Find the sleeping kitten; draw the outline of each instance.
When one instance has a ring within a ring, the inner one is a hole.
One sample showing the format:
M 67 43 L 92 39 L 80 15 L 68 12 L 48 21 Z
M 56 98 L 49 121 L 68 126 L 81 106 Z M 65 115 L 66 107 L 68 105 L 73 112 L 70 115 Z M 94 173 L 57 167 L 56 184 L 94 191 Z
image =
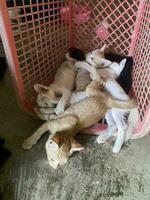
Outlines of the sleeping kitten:
M 66 163 L 67 163 L 68 159 L 74 152 L 83 150 L 84 148 L 84 146 L 78 142 L 75 138 L 72 137 L 71 133 L 71 129 L 67 130 L 66 130 L 59 132 L 58 132 L 55 134 L 50 136 L 45 145 L 47 155 L 50 166 L 51 166 L 55 169 L 59 166 L 57 165 L 62 165 Z
M 48 108 L 46 107 L 52 108 L 56 106 L 55 111 L 55 112 L 57 115 L 63 112 L 64 112 L 65 109 L 67 105 L 71 95 L 74 88 L 74 85 L 76 74 L 77 69 L 76 68 L 74 65 L 75 61 L 79 60 L 83 60 L 85 57 L 84 52 L 81 50 L 77 48 L 70 48 L 66 54 L 66 56 L 65 54 L 67 60 L 61 64 L 55 75 L 53 83 L 51 83 L 48 87 L 40 84 L 35 84 L 34 87 L 35 91 L 38 93 L 37 98 L 37 103 L 38 107 Z

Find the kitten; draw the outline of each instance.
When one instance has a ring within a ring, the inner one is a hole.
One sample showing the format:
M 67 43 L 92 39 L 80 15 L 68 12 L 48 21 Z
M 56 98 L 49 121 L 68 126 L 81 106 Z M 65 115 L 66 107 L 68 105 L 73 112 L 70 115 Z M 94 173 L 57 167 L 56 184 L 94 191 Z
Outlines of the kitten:
M 76 67 L 74 66 L 74 62 L 77 60 L 81 60 L 85 59 L 85 56 L 83 51 L 77 48 L 70 48 L 66 54 L 65 56 L 66 56 L 67 61 L 63 62 L 58 69 L 54 78 L 54 82 L 47 87 L 47 86 L 36 84 L 34 86 L 35 91 L 38 93 L 37 99 L 37 103 L 39 107 L 54 107 L 56 106 L 55 112 L 57 115 L 63 112 L 64 112 L 65 109 L 67 105 L 71 95 L 74 88 L 74 84 L 76 75 Z
M 62 164 L 66 163 L 71 153 L 71 149 L 73 149 L 72 144 L 74 140 L 72 140 L 78 132 L 85 128 L 89 127 L 93 125 L 99 121 L 105 114 L 108 108 L 113 108 L 130 109 L 136 107 L 135 103 L 131 100 L 127 101 L 121 101 L 113 100 L 107 93 L 102 91 L 104 84 L 103 80 L 99 79 L 100 80 L 93 80 L 90 84 L 86 89 L 86 93 L 87 97 L 80 101 L 72 105 L 61 114 L 54 119 L 49 121 L 45 123 L 31 136 L 24 142 L 23 147 L 26 149 L 30 149 L 40 138 L 48 129 L 51 133 L 50 142 L 48 138 L 46 148 L 49 161 L 50 165 L 55 167 Z M 55 138 L 54 142 L 51 141 L 51 137 L 54 139 Z M 60 140 L 57 140 L 58 136 Z M 54 134 L 56 137 L 53 138 Z M 59 142 L 56 141 L 61 141 Z
M 124 91 L 118 83 L 117 84 L 116 78 L 118 78 L 124 67 L 127 59 L 123 59 L 120 63 L 112 62 L 104 58 L 104 53 L 103 55 L 104 48 L 100 49 L 102 50 L 95 50 L 92 52 L 87 54 L 86 57 L 86 61 L 88 62 L 78 62 L 74 65 L 77 67 L 83 68 L 90 72 L 96 67 L 98 73 L 100 77 L 104 78 L 104 80 L 107 80 L 105 86 L 105 90 L 111 94 L 115 99 L 123 100 L 124 101 L 129 100 L 129 97 Z M 124 141 L 129 139 L 129 134 L 130 136 L 132 135 L 131 131 L 133 131 L 132 122 L 133 121 L 128 121 L 129 125 L 125 122 L 124 117 L 125 116 L 132 112 L 126 111 L 122 111 L 118 109 L 111 109 L 109 110 L 108 110 L 105 116 L 105 118 L 108 124 L 108 128 L 106 131 L 100 132 L 99 131 L 100 136 L 97 139 L 97 143 L 101 143 L 107 140 L 117 129 L 118 128 L 117 138 L 113 148 L 113 153 L 118 153 L 120 150 Z M 92 75 L 91 78 L 93 79 Z
M 47 141 L 45 146 L 48 159 L 49 163 L 49 165 L 55 169 L 59 166 L 57 165 L 62 165 L 66 163 L 67 163 L 68 159 L 74 152 L 83 150 L 84 148 L 84 146 L 77 141 L 73 136 L 72 138 L 72 129 L 68 129 L 70 130 L 65 130 L 57 133 L 53 135 L 51 135 Z

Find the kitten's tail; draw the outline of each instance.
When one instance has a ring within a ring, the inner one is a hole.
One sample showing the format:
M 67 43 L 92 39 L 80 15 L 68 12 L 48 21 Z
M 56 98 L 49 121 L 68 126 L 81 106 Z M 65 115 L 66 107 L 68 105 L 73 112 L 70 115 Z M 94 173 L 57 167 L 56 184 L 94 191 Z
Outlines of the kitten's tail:
M 132 99 L 125 101 L 121 101 L 110 98 L 109 98 L 108 102 L 108 106 L 111 108 L 126 109 L 124 110 L 128 109 L 132 109 L 137 107 L 136 101 L 133 99 Z

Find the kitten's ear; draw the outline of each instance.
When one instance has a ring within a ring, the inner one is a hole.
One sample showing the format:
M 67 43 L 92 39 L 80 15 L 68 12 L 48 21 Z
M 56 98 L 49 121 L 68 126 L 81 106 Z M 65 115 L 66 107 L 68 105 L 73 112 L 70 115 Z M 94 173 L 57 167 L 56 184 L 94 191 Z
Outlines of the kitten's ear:
M 58 146 L 57 142 L 51 139 L 48 139 L 46 143 L 46 148 L 50 149 L 50 150 L 54 151 L 58 150 L 59 146 Z
M 71 140 L 71 144 L 70 155 L 76 151 L 80 151 L 84 149 L 84 146 L 77 141 L 76 139 L 72 138 Z
M 104 52 L 106 47 L 106 44 L 104 44 L 102 48 L 99 50 L 102 52 Z
M 47 92 L 49 88 L 46 86 L 39 84 L 34 84 L 34 88 L 37 93 L 43 93 Z
M 105 66 L 109 66 L 112 62 L 106 59 L 102 58 L 101 61 L 100 65 L 101 64 L 103 64 Z

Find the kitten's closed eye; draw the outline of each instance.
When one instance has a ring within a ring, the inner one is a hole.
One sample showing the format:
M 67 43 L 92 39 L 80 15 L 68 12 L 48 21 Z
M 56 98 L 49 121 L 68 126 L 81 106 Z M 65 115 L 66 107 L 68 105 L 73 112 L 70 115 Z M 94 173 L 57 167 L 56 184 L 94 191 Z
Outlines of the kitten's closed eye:
M 46 148 L 48 148 L 50 152 L 51 151 L 55 151 L 55 155 L 57 152 L 58 148 L 58 144 L 53 141 L 54 140 L 48 139 L 48 141 L 46 143 Z
M 59 165 L 63 165 L 63 164 L 67 163 L 67 161 L 63 161 L 59 163 Z

